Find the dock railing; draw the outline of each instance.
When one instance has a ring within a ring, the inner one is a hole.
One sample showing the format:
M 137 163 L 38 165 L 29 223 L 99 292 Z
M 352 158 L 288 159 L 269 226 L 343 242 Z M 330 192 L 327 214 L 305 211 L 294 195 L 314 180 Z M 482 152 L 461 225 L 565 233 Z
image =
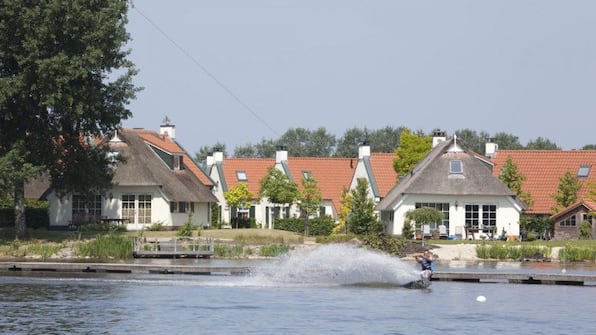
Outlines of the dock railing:
M 179 257 L 185 257 L 208 258 L 213 255 L 214 251 L 213 243 L 213 239 L 204 237 L 188 238 L 189 237 L 181 238 L 177 237 L 165 239 L 161 238 L 155 238 L 135 237 L 133 244 L 133 256 L 136 257 L 174 258 Z

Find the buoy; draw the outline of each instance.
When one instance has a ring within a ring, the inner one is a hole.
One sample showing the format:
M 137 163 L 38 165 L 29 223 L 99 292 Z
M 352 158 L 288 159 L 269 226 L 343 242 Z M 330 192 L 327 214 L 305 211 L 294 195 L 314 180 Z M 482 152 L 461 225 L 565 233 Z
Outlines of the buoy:
M 560 271 L 564 274 L 566 273 L 566 269 L 564 268 Z
M 477 297 L 476 300 L 476 301 L 480 302 L 484 302 L 488 299 L 485 296 L 481 295 Z

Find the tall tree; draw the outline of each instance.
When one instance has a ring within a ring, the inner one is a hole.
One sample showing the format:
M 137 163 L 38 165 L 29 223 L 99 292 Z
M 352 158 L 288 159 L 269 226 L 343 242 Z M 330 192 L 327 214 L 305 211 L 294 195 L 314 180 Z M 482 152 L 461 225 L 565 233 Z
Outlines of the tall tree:
M 371 131 L 368 136 L 368 142 L 370 146 L 372 152 L 393 153 L 398 146 L 400 142 L 400 135 L 403 130 L 408 128 L 401 127 L 399 128 L 387 127 Z
M 341 138 L 337 141 L 337 145 L 334 156 L 339 157 L 358 157 L 358 147 L 364 142 L 368 141 L 368 134 L 366 129 L 352 128 L 347 130 Z
M 577 201 L 577 193 L 581 186 L 578 179 L 571 171 L 567 171 L 559 180 L 559 184 L 556 193 L 550 195 L 555 200 L 557 204 L 551 208 L 554 214 L 565 208 L 569 206 Z
M 504 150 L 519 150 L 524 149 L 524 146 L 519 142 L 519 138 L 516 136 L 502 132 L 497 132 L 494 137 L 496 142 L 499 146 L 499 149 Z
M 52 186 L 60 194 L 71 191 L 101 193 L 110 186 L 112 170 L 105 146 L 95 144 L 92 139 L 104 136 L 132 115 L 126 107 L 137 91 L 131 82 L 136 70 L 127 58 L 128 51 L 122 50 L 129 38 L 125 28 L 127 21 L 127 0 L 83 1 L 45 0 L 37 1 L 4 0 L 0 6 L 0 157 L 18 155 L 12 162 L 48 172 Z M 34 174 L 14 175 L 9 184 L 14 191 L 16 230 L 18 238 L 27 237 L 23 203 L 25 182 L 36 175 Z
M 368 184 L 367 180 L 364 178 L 358 178 L 356 188 L 351 191 L 351 212 L 347 220 L 349 231 L 355 234 L 366 234 L 378 232 L 382 229 L 382 225 L 378 220 L 374 210 L 374 201 L 369 197 Z
M 500 172 L 499 179 L 523 201 L 528 207 L 532 207 L 533 201 L 531 195 L 523 190 L 523 183 L 526 178 L 519 170 L 517 166 L 513 161 L 511 157 L 508 157 Z
M 322 196 L 321 191 L 316 180 L 309 174 L 304 178 L 302 178 L 302 183 L 303 189 L 299 196 L 299 201 L 298 205 L 305 214 L 305 235 L 308 235 L 308 221 L 310 216 L 317 213 L 322 201 Z
M 261 199 L 266 198 L 274 205 L 274 214 L 276 214 L 275 209 L 278 209 L 285 205 L 288 206 L 296 202 L 299 196 L 299 191 L 297 185 L 285 174 L 273 166 L 271 166 L 266 174 L 260 182 L 259 196 Z M 274 220 L 276 215 L 273 215 Z
M 278 145 L 286 146 L 290 155 L 296 157 L 327 157 L 331 155 L 332 151 L 335 146 L 336 140 L 334 135 L 328 134 L 325 128 L 321 127 L 314 132 L 304 128 L 292 128 L 287 130 L 277 141 Z
M 200 147 L 198 152 L 195 153 L 195 155 L 194 160 L 199 163 L 203 166 L 205 166 L 207 157 L 215 152 L 222 152 L 225 158 L 226 156 L 227 158 L 226 146 L 224 143 L 218 142 L 217 143 L 211 146 L 204 146 Z
M 557 146 L 554 142 L 552 142 L 548 139 L 540 137 L 539 137 L 534 140 L 527 143 L 526 148 L 528 150 L 560 150 L 561 148 Z
M 422 136 L 414 134 L 409 130 L 407 129 L 400 134 L 400 146 L 395 150 L 396 156 L 393 161 L 393 167 L 399 176 L 405 175 L 413 169 L 415 165 L 431 151 L 432 147 L 432 138 L 428 136 Z
M 338 217 L 338 224 L 333 230 L 334 233 L 343 233 L 347 234 L 349 231 L 347 223 L 348 218 L 351 211 L 352 196 L 349 190 L 344 187 L 341 192 L 340 199 Z
M 233 207 L 242 209 L 249 208 L 251 204 L 254 200 L 254 195 L 249 191 L 247 183 L 238 183 L 238 184 L 226 192 L 224 192 L 224 197 L 228 206 L 233 209 Z
M 477 131 L 466 128 L 467 129 L 456 130 L 455 134 L 458 138 L 462 140 L 466 147 L 478 153 L 484 153 L 485 149 L 485 145 L 488 138 L 490 137 L 488 133 L 481 131 L 479 134 Z

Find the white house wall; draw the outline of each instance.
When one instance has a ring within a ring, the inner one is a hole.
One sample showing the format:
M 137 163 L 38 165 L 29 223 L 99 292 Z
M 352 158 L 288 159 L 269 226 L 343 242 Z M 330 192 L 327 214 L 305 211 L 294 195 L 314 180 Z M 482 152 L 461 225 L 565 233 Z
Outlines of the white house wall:
M 450 203 L 448 235 L 465 234 L 465 205 L 470 204 L 487 204 L 496 205 L 497 210 L 496 217 L 497 235 L 500 235 L 504 229 L 508 235 L 519 236 L 519 212 L 512 204 L 508 197 L 480 196 L 441 196 L 435 195 L 431 196 L 417 195 L 406 195 L 394 210 L 394 215 L 393 220 L 387 227 L 390 233 L 398 235 L 402 234 L 405 214 L 407 211 L 415 209 L 415 203 Z M 456 200 L 458 205 L 455 206 Z

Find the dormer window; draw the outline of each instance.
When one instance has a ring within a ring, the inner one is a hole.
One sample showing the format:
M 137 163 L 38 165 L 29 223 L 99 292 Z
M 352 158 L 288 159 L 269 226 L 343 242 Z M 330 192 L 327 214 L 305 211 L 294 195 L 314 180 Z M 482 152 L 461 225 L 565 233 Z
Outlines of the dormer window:
M 586 178 L 589 176 L 591 168 L 591 165 L 580 165 L 577 175 L 578 178 Z
M 248 180 L 247 176 L 246 171 L 236 171 L 237 180 L 240 181 L 248 181 Z
M 176 170 L 181 170 L 182 168 L 182 163 L 183 157 L 180 155 L 174 155 L 172 156 L 173 160 L 173 169 Z
M 463 174 L 463 164 L 461 160 L 450 160 L 450 169 L 449 173 L 452 174 Z

